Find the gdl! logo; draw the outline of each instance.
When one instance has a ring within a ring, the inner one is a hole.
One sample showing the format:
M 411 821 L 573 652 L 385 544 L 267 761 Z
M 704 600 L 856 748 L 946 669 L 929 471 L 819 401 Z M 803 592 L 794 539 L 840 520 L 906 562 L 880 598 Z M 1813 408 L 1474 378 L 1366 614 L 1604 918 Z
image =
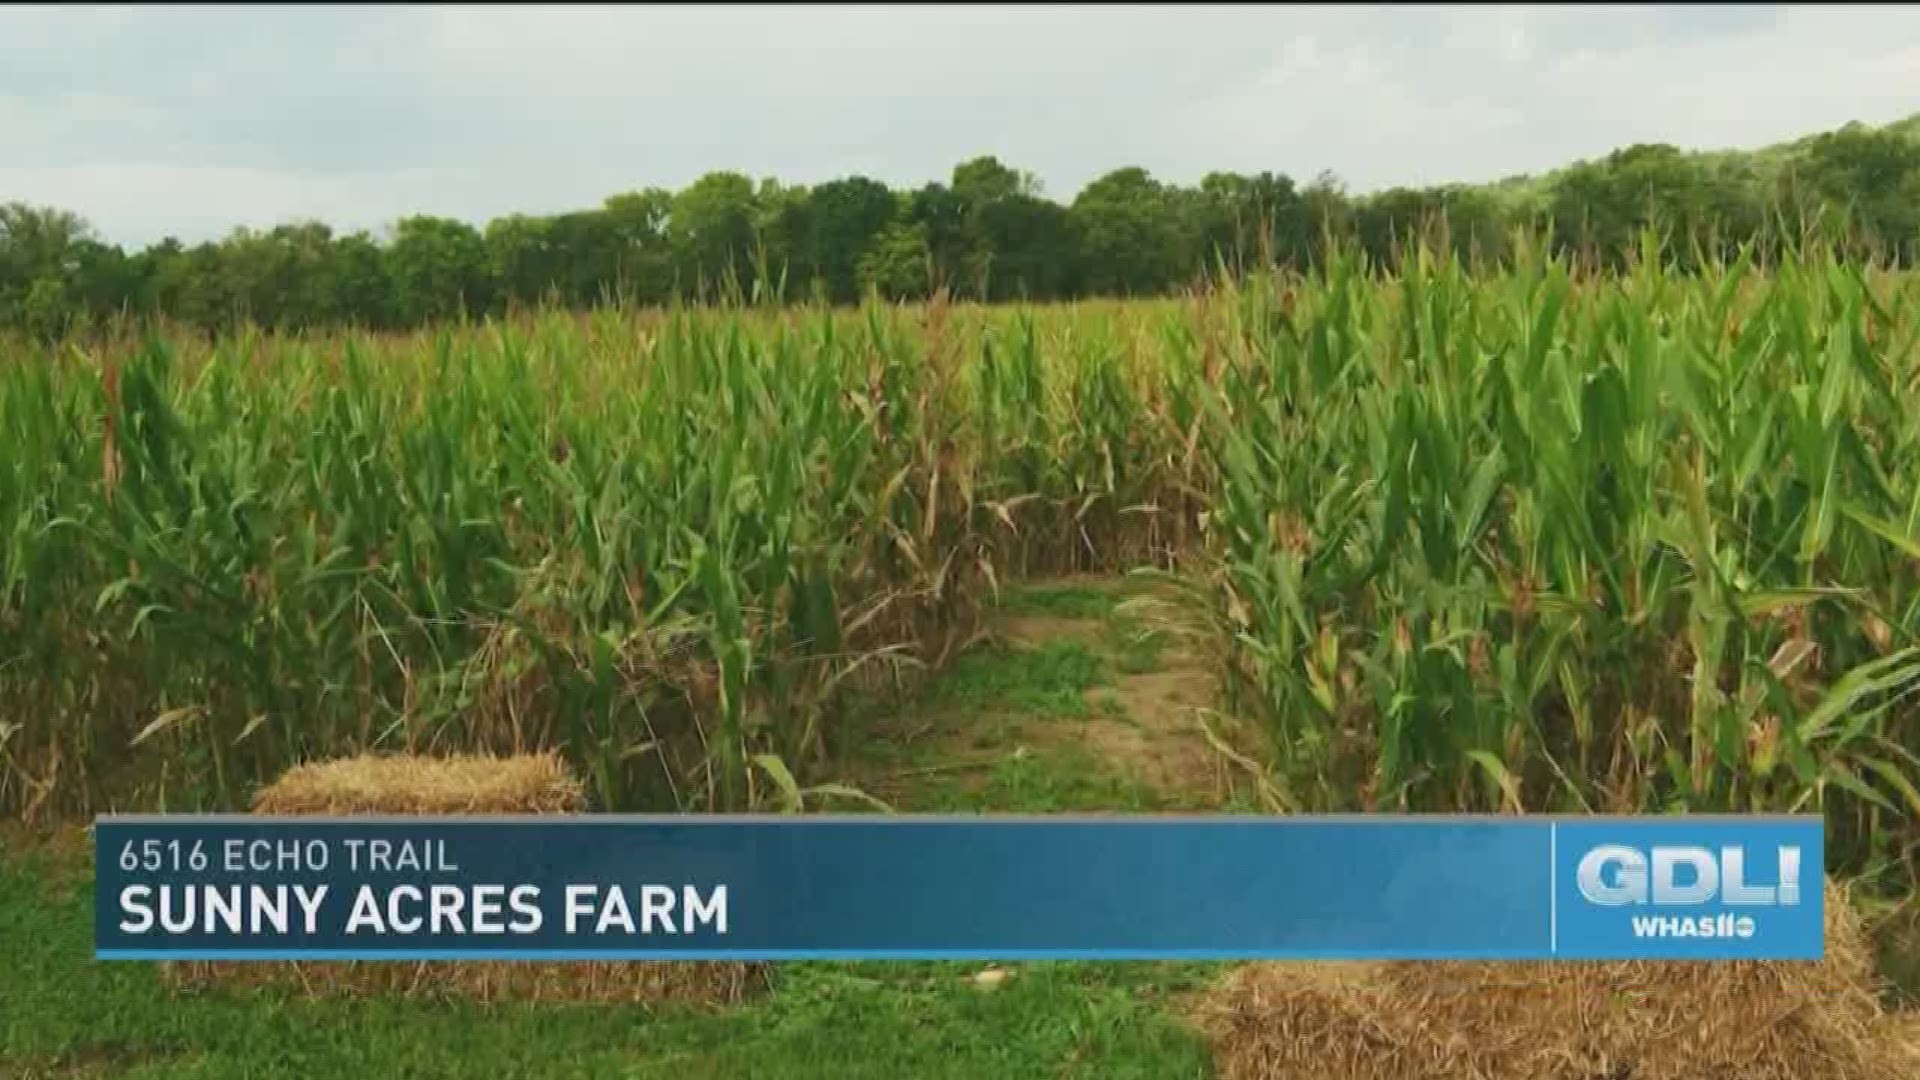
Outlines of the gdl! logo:
M 1575 877 L 1581 895 L 1590 903 L 1604 907 L 1652 906 L 1665 907 L 1694 907 L 1715 903 L 1744 907 L 1798 906 L 1801 901 L 1801 851 L 1798 846 L 1780 845 L 1774 850 L 1774 884 L 1749 884 L 1746 852 L 1742 846 L 1723 846 L 1716 851 L 1702 846 L 1655 845 L 1645 849 L 1623 844 L 1603 844 L 1590 849 L 1580 860 Z

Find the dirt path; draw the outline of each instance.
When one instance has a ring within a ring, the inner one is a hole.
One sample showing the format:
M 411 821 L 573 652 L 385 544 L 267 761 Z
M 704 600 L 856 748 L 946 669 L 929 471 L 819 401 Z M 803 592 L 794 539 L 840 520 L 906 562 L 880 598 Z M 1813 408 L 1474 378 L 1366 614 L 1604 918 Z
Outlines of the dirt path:
M 1209 746 L 1201 725 L 1202 710 L 1213 708 L 1218 698 L 1217 678 L 1202 656 L 1188 646 L 1169 640 L 1174 630 L 1155 624 L 1154 615 L 1125 606 L 1125 582 L 1107 578 L 1029 585 L 1028 590 L 1094 589 L 1116 598 L 1115 608 L 1103 617 L 1072 618 L 1046 615 L 1000 614 L 989 631 L 1016 649 L 1039 650 L 1075 642 L 1106 661 L 1112 673 L 1109 682 L 1083 691 L 1092 716 L 1033 728 L 1038 746 L 1078 745 L 1109 767 L 1169 797 L 1217 795 L 1223 791 L 1222 758 Z
M 1202 723 L 1218 700 L 1217 674 L 1205 654 L 1183 633 L 1165 589 L 1128 577 L 1077 577 L 1024 583 L 1007 591 L 978 640 L 914 702 L 871 731 L 894 752 L 893 769 L 866 782 L 911 805 L 960 803 L 989 810 L 1134 809 L 1205 809 L 1226 806 L 1234 796 L 1234 768 L 1211 744 Z

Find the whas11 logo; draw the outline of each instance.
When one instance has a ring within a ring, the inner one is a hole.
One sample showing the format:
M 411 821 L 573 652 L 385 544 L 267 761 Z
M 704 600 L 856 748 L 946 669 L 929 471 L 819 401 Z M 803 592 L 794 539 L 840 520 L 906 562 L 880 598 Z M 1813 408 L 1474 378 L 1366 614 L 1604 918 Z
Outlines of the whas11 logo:
M 1750 884 L 1745 850 L 1739 846 L 1724 846 L 1715 851 L 1701 846 L 1655 845 L 1647 849 L 1619 844 L 1605 844 L 1590 849 L 1579 862 L 1576 877 L 1580 893 L 1592 904 L 1608 907 L 1647 905 L 1662 907 L 1695 907 L 1716 902 L 1729 906 L 1754 907 L 1797 906 L 1801 901 L 1801 852 L 1798 846 L 1783 845 L 1776 847 L 1774 884 Z

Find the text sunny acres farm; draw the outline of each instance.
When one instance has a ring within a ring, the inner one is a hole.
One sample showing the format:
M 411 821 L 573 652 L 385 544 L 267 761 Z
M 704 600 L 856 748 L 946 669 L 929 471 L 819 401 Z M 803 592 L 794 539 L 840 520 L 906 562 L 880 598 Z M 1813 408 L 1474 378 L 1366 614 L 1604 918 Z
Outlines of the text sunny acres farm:
M 337 932 L 357 938 L 420 935 L 533 935 L 557 926 L 564 934 L 588 936 L 728 934 L 728 890 L 726 885 L 578 882 L 552 890 L 526 883 L 423 882 L 425 876 L 458 876 L 461 872 L 442 839 L 400 840 L 349 837 L 331 841 L 318 839 L 282 840 L 228 838 L 217 843 L 169 841 L 128 842 L 115 856 L 123 873 L 171 876 L 369 876 L 385 880 L 358 883 L 298 882 L 135 881 L 119 889 L 117 923 L 123 933 L 140 935 L 330 935 Z

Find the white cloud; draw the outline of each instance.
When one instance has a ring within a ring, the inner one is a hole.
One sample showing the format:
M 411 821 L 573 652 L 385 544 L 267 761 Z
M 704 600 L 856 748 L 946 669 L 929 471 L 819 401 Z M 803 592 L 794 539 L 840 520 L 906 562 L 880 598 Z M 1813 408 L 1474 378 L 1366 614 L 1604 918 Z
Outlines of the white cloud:
M 683 184 L 716 167 L 810 183 L 857 171 L 902 186 L 946 177 L 954 163 L 983 152 L 1036 172 L 1060 198 L 1112 167 L 1134 164 L 1187 183 L 1214 169 L 1281 170 L 1303 180 L 1330 168 L 1358 190 L 1535 172 L 1641 140 L 1704 147 L 1756 145 L 1859 119 L 1879 123 L 1920 108 L 1920 10 L 1905 8 L 1511 7 L 769 7 L 65 8 L 0 7 L 0 196 L 78 209 L 112 240 L 139 244 L 171 232 L 192 240 L 309 215 L 352 229 L 422 210 L 472 218 L 591 205 L 617 190 Z

